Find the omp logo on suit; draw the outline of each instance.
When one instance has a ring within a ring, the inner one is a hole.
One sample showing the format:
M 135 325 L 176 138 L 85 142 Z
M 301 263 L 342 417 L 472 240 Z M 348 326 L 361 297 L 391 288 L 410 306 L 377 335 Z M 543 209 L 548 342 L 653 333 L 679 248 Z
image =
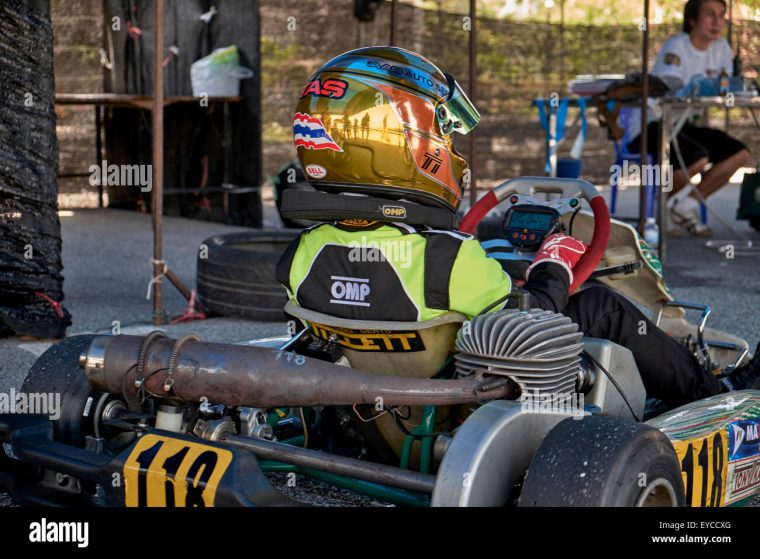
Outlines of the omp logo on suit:
M 332 298 L 329 303 L 338 304 L 369 307 L 370 305 L 366 300 L 370 293 L 369 279 L 340 276 L 331 276 L 332 283 L 331 290 Z

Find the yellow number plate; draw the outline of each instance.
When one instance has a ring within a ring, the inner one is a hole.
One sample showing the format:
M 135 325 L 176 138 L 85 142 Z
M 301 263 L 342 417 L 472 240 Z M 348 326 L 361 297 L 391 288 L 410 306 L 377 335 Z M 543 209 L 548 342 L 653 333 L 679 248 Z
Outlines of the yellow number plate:
M 218 486 L 232 459 L 232 452 L 203 444 L 152 434 L 145 434 L 137 443 L 124 466 L 125 504 L 129 507 L 147 506 L 154 507 L 213 507 Z
M 671 440 L 675 449 L 681 466 L 684 485 L 688 505 L 694 507 L 716 507 L 721 506 L 725 503 L 726 495 L 726 483 L 728 460 L 728 444 L 727 435 L 723 430 L 704 437 L 681 441 Z

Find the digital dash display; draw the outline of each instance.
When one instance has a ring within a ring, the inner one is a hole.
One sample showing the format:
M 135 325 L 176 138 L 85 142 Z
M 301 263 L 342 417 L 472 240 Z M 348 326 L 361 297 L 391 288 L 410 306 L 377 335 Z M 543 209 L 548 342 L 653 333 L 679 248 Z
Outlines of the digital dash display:
M 518 211 L 513 211 L 511 214 L 508 227 L 513 228 L 536 230 L 546 230 L 551 226 L 553 216 L 549 213 L 545 213 Z

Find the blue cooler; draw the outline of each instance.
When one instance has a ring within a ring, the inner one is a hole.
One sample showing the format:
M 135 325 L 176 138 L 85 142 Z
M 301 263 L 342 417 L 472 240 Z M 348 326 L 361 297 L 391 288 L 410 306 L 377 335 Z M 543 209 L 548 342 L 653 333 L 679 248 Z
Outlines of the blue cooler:
M 558 159 L 557 164 L 556 177 L 576 179 L 581 177 L 581 159 Z

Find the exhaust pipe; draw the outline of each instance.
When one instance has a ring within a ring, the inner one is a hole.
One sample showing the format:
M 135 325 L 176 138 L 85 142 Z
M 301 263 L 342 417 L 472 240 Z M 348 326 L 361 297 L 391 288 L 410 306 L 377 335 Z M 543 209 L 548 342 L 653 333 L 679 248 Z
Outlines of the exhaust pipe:
M 208 401 L 233 406 L 246 406 L 266 408 L 329 405 L 374 404 L 381 401 L 384 405 L 451 405 L 497 399 L 516 399 L 520 393 L 519 385 L 507 377 L 495 378 L 474 377 L 456 380 L 441 380 L 381 375 L 345 367 L 286 351 L 257 347 L 201 342 L 194 335 L 174 340 L 155 332 L 146 336 L 117 335 L 96 337 L 80 359 L 88 381 L 95 389 L 131 399 L 142 391 L 155 396 L 188 402 Z

